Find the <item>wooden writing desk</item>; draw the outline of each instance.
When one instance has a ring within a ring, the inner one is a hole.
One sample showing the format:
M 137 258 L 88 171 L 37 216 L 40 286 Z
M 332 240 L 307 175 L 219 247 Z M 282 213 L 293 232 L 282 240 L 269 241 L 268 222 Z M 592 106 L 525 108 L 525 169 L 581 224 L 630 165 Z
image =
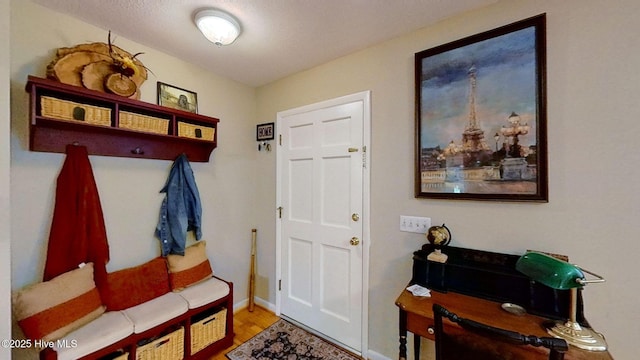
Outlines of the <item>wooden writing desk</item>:
M 433 303 L 437 303 L 460 316 L 493 326 L 519 332 L 526 335 L 549 336 L 542 325 L 547 319 L 528 314 L 521 316 L 513 315 L 503 310 L 499 303 L 451 292 L 447 293 L 431 292 L 431 297 L 415 297 L 408 290 L 404 290 L 397 299 L 396 304 L 399 308 L 399 322 L 400 344 L 399 359 L 403 360 L 407 358 L 406 338 L 408 330 L 415 335 L 414 347 L 415 359 L 419 360 L 420 344 L 420 336 L 434 340 L 433 330 L 434 328 L 432 307 Z M 571 346 L 565 356 L 565 360 L 590 360 L 613 359 L 608 352 L 591 352 Z M 542 349 L 526 346 L 527 350 L 530 350 L 531 359 L 547 359 L 541 353 Z M 445 321 L 444 326 L 450 329 L 458 326 Z

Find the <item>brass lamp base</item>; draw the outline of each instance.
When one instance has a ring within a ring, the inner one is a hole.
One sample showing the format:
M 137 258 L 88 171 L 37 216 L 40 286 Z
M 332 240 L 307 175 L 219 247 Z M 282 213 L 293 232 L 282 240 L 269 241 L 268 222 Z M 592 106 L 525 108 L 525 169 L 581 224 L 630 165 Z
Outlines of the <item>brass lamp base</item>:
M 564 323 L 558 322 L 552 327 L 547 329 L 547 332 L 555 337 L 564 339 L 568 344 L 590 351 L 607 351 L 607 346 L 606 341 L 602 335 L 589 328 L 583 327 L 577 322 L 568 321 Z

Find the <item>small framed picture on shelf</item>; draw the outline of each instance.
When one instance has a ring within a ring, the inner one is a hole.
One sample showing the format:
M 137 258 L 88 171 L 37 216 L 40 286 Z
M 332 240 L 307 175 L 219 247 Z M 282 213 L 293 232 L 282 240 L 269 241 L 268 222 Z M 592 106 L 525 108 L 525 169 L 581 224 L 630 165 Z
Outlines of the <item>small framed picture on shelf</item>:
M 274 123 L 273 122 L 269 123 L 257 124 L 256 136 L 256 140 L 259 141 L 273 140 L 274 138 Z
M 197 113 L 197 94 L 194 92 L 161 82 L 157 82 L 157 99 L 158 105 L 193 113 Z

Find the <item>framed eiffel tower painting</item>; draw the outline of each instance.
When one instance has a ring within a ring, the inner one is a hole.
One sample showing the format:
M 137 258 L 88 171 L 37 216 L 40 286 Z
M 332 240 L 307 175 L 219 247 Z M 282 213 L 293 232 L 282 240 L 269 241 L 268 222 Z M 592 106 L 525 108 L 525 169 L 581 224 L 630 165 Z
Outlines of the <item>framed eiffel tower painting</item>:
M 416 140 L 415 189 L 416 197 L 448 199 L 548 202 L 548 174 L 546 134 L 546 22 L 545 13 L 537 16 L 416 53 L 415 58 L 415 102 Z

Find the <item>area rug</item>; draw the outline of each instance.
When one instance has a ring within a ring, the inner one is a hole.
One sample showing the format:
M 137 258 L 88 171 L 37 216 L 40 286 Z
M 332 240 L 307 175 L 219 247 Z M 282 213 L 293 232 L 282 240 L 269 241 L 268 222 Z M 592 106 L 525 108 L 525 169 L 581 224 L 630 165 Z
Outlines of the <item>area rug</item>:
M 286 321 L 281 319 L 248 341 L 226 354 L 226 357 L 232 360 L 254 360 L 274 359 L 295 360 L 359 360 L 359 358 L 308 332 Z

